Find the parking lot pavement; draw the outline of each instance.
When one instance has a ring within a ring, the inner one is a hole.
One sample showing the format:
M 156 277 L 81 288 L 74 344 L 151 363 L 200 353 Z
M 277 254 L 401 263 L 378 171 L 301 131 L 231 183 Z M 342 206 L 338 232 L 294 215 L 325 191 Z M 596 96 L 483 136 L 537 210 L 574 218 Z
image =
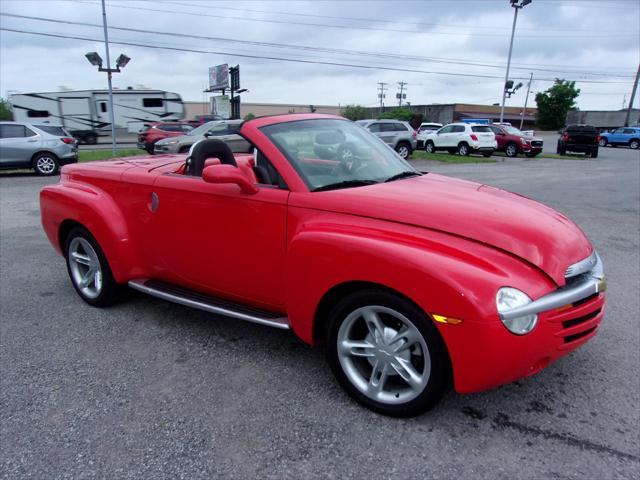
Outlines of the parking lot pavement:
M 212 478 L 421 478 L 638 478 L 640 471 L 639 280 L 639 162 L 633 158 L 582 161 L 540 160 L 456 165 L 424 163 L 430 170 L 499 186 L 548 203 L 578 222 L 595 244 L 604 260 L 609 280 L 609 304 L 601 332 L 588 344 L 531 378 L 481 394 L 448 396 L 432 412 L 414 419 L 391 419 L 373 413 L 353 403 L 334 381 L 320 351 L 305 346 L 289 333 L 209 315 L 148 297 L 133 295 L 128 302 L 106 310 L 90 308 L 77 297 L 67 278 L 64 263 L 47 242 L 39 222 L 38 189 L 55 180 L 26 176 L 0 176 L 0 441 L 0 478 Z

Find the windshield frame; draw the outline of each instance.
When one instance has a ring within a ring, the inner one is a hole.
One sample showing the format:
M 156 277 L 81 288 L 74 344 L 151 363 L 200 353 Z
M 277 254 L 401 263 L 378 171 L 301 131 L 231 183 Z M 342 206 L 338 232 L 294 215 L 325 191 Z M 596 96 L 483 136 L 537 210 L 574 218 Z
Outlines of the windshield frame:
M 257 129 L 265 136 L 285 159 L 301 180 L 309 192 L 322 191 L 324 187 L 334 183 L 337 185 L 345 181 L 337 178 L 329 184 L 319 185 L 314 185 L 306 174 L 297 160 L 291 156 L 289 151 L 281 145 L 269 130 L 275 127 L 282 125 L 296 123 L 313 123 L 322 121 L 339 122 L 345 122 L 344 125 L 352 125 L 359 133 L 363 133 L 367 139 L 371 141 L 371 146 L 379 147 L 378 151 L 388 155 L 396 161 L 402 168 L 388 177 L 361 179 L 364 181 L 371 180 L 375 180 L 375 183 L 384 183 L 389 177 L 397 175 L 398 173 L 408 171 L 413 172 L 417 175 L 423 174 L 407 161 L 398 156 L 395 151 L 388 146 L 382 139 L 370 132 L 360 124 L 344 118 L 316 118 L 312 119 L 298 119 L 264 125 Z

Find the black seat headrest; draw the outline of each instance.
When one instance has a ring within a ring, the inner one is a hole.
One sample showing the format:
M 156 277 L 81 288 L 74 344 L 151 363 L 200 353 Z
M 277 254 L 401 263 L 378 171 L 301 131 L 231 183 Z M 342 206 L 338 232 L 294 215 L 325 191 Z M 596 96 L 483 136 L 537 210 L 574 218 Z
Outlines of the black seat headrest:
M 206 139 L 197 143 L 193 148 L 191 155 L 187 160 L 187 166 L 186 175 L 201 176 L 204 168 L 205 162 L 208 158 L 218 158 L 222 164 L 232 165 L 238 167 L 234 156 L 227 144 L 220 140 L 214 139 Z

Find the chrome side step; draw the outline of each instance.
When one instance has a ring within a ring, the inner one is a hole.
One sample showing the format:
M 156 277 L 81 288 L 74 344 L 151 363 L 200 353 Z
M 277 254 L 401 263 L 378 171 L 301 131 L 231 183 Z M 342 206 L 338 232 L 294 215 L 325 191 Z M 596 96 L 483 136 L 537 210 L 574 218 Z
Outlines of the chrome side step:
M 129 287 L 152 296 L 175 303 L 217 314 L 281 329 L 289 329 L 288 318 L 275 313 L 232 302 L 196 292 L 177 286 L 151 279 L 136 279 L 128 282 Z

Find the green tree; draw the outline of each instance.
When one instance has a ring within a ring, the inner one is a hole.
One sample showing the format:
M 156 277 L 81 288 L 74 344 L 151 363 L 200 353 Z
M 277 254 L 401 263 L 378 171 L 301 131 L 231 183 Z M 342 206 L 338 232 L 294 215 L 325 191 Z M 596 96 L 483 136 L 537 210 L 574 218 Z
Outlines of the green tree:
M 535 98 L 538 110 L 537 117 L 537 125 L 543 130 L 556 130 L 565 126 L 567 113 L 571 110 L 576 109 L 575 99 L 580 95 L 580 89 L 575 88 L 575 82 L 556 78 L 553 86 L 543 92 L 538 92 Z
M 355 105 L 347 105 L 342 111 L 342 116 L 349 119 L 353 121 L 365 119 L 369 118 L 370 114 L 368 113 L 368 109 L 360 105 L 353 104 Z
M 413 118 L 414 114 L 410 109 L 406 108 L 399 107 L 382 113 L 378 118 L 383 119 L 394 119 L 404 121 L 409 121 Z
M 249 112 L 244 116 L 244 120 L 247 121 L 255 118 L 255 115 L 253 113 Z
M 4 98 L 0 98 L 0 120 L 12 120 L 13 118 L 12 112 L 10 106 L 10 104 Z

